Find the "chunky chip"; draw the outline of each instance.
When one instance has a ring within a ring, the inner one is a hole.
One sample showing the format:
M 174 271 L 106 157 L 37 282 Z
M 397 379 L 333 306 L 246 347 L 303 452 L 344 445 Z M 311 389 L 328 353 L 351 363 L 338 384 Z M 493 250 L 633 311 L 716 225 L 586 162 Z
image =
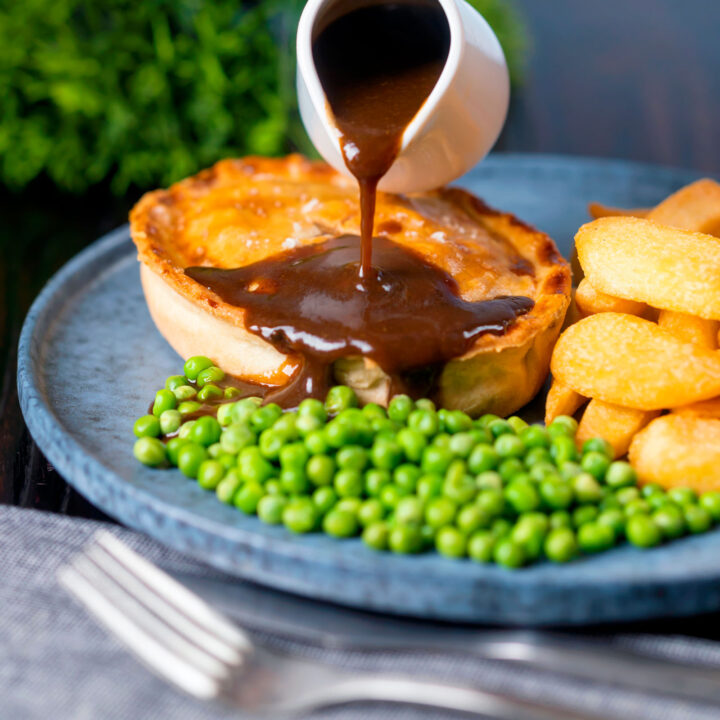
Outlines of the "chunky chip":
M 720 352 L 707 350 L 697 345 L 683 342 L 652 322 L 626 314 L 600 313 L 586 318 L 567 329 L 558 340 L 551 360 L 551 371 L 555 379 L 586 397 L 598 398 L 609 403 L 641 410 L 658 410 L 708 399 L 720 395 Z
M 613 312 L 626 313 L 634 315 L 643 315 L 647 310 L 647 304 L 615 297 L 599 291 L 585 277 L 579 284 L 575 293 L 575 300 L 578 310 L 585 316 L 601 312 Z
M 642 483 L 656 482 L 666 488 L 677 486 L 690 486 L 698 492 L 720 489 L 720 420 L 683 415 L 671 414 L 657 418 L 635 436 L 629 449 L 629 459 L 637 472 Z
M 580 395 L 570 388 L 555 380 L 553 380 L 546 399 L 545 424 L 549 425 L 554 419 L 560 415 L 573 415 L 586 400 L 588 399 Z
M 658 317 L 658 325 L 672 333 L 676 337 L 685 342 L 693 343 L 710 350 L 715 350 L 719 347 L 717 341 L 719 323 L 713 320 L 709 320 L 692 315 L 670 311 L 661 310 Z
M 709 319 L 720 319 L 720 239 L 713 236 L 662 226 L 650 220 L 627 217 L 608 217 L 596 220 L 581 227 L 576 236 L 578 256 L 586 277 L 596 289 L 607 294 L 649 304 L 657 308 L 687 313 Z
M 720 419 L 720 397 L 710 399 L 678 407 L 672 409 L 672 412 L 678 414 L 709 418 L 715 418 Z
M 649 208 L 621 208 L 610 206 L 595 202 L 591 202 L 588 206 L 588 213 L 595 219 L 602 217 L 615 216 L 622 216 L 645 217 L 652 210 Z
M 647 218 L 658 223 L 693 231 L 716 235 L 720 234 L 720 184 L 710 179 L 701 179 L 682 188 L 667 198 L 648 213 Z
M 608 441 L 613 448 L 615 458 L 623 456 L 627 452 L 634 435 L 649 423 L 653 418 L 657 416 L 659 411 L 650 411 L 638 410 L 604 402 L 596 398 L 590 401 L 583 413 L 578 429 L 576 440 L 580 446 L 588 439 L 595 437 L 601 437 Z

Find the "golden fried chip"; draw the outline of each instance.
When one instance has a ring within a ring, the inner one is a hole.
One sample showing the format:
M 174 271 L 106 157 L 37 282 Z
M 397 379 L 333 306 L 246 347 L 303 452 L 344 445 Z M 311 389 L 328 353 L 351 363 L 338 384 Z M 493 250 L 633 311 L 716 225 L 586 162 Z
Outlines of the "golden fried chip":
M 682 188 L 667 198 L 648 213 L 647 218 L 658 223 L 693 231 L 716 235 L 720 234 L 720 184 L 710 179 L 701 179 Z
M 610 206 L 595 202 L 591 202 L 588 206 L 588 211 L 591 217 L 595 219 L 611 216 L 622 216 L 645 217 L 652 210 L 649 208 L 621 208 Z
M 671 409 L 673 413 L 684 415 L 689 415 L 698 417 L 713 418 L 720 419 L 720 397 L 718 397 L 686 405 Z
M 672 414 L 657 418 L 635 436 L 629 449 L 629 458 L 642 483 L 655 482 L 667 488 L 675 486 L 690 486 L 698 492 L 720 489 L 720 420 Z
M 605 217 L 580 227 L 575 239 L 579 259 L 587 278 L 596 289 L 607 294 L 648 304 L 658 308 L 686 313 L 709 319 L 720 319 L 720 240 L 714 236 L 667 227 L 645 219 L 626 217 Z
M 583 413 L 578 429 L 576 440 L 580 447 L 588 439 L 595 437 L 601 437 L 608 441 L 613 448 L 615 458 L 623 456 L 627 451 L 635 434 L 648 424 L 660 412 L 638 410 L 604 402 L 594 397 L 589 403 Z
M 575 293 L 575 302 L 580 312 L 585 316 L 601 312 L 615 312 L 624 313 L 641 316 L 647 311 L 647 304 L 615 297 L 601 292 L 594 288 L 588 279 L 584 278 L 579 284 Z
M 555 380 L 553 380 L 546 399 L 545 422 L 548 426 L 554 419 L 560 415 L 568 415 L 572 416 L 587 399 L 580 395 L 570 388 Z
M 685 342 L 695 343 L 706 349 L 714 350 L 718 348 L 717 340 L 719 323 L 714 320 L 709 320 L 695 316 L 666 310 L 661 310 L 658 317 L 658 325 Z
M 606 402 L 642 410 L 658 410 L 707 399 L 720 395 L 720 352 L 707 350 L 697 345 L 683 342 L 653 322 L 625 314 L 611 313 L 599 313 L 588 317 L 571 326 L 562 334 L 555 347 L 551 363 L 551 371 L 555 379 L 586 397 L 598 398 Z

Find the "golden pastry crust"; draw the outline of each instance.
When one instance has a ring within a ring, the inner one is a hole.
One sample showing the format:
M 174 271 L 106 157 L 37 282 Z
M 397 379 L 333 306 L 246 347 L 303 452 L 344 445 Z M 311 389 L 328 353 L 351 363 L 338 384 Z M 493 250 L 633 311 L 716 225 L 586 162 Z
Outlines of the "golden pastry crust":
M 243 309 L 230 305 L 183 273 L 185 267 L 201 265 L 229 268 L 246 265 L 296 246 L 316 243 L 334 235 L 359 232 L 359 211 L 356 184 L 324 164 L 293 155 L 283 158 L 252 157 L 224 161 L 165 190 L 145 194 L 131 212 L 131 232 L 142 266 L 143 285 L 153 319 L 173 347 L 184 356 L 201 352 L 212 357 L 230 373 L 272 384 L 282 384 L 296 367 L 296 360 L 281 354 L 263 340 L 245 330 Z M 548 371 L 550 353 L 569 305 L 570 271 L 550 238 L 506 213 L 493 210 L 468 192 L 455 188 L 442 188 L 432 192 L 406 196 L 378 193 L 375 231 L 413 249 L 454 277 L 465 300 L 478 301 L 505 295 L 524 295 L 536 301 L 532 311 L 518 318 L 505 334 L 480 336 L 471 351 L 447 364 L 439 379 L 439 400 L 447 407 L 458 407 L 471 412 L 510 413 L 523 405 L 538 391 Z M 335 363 L 336 379 L 354 386 L 365 400 L 388 402 L 389 378 L 371 361 L 355 357 Z

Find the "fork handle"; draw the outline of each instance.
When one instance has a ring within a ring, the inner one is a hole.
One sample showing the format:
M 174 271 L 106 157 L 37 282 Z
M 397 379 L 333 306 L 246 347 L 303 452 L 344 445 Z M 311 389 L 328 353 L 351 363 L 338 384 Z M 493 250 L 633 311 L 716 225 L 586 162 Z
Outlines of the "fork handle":
M 474 714 L 495 720 L 608 720 L 606 715 L 589 714 L 581 711 L 564 709 L 559 707 L 470 687 L 433 682 L 426 682 L 407 677 L 377 674 L 361 674 L 350 678 L 337 680 L 314 692 L 309 692 L 301 701 L 304 711 L 363 701 L 399 703 Z M 298 698 L 294 698 L 292 710 L 298 710 Z

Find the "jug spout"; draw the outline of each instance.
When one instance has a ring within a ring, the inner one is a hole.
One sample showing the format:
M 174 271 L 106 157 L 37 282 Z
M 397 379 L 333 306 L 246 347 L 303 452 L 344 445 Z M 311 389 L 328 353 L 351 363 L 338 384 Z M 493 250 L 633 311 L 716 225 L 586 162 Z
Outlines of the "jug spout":
M 399 152 L 392 165 L 380 182 L 379 189 L 390 192 L 405 193 L 427 190 L 446 184 L 468 171 L 488 153 L 501 131 L 508 109 L 510 90 L 508 69 L 498 40 L 484 18 L 464 0 L 392 0 L 393 5 L 400 3 L 437 5 L 446 16 L 449 33 L 449 46 L 444 66 L 433 88 L 402 134 Z M 313 43 L 320 32 L 336 19 L 361 8 L 384 4 L 382 0 L 308 0 L 301 16 L 297 34 L 297 84 L 300 113 L 306 129 L 317 150 L 327 162 L 344 174 L 350 175 L 341 150 L 341 139 L 314 60 Z

